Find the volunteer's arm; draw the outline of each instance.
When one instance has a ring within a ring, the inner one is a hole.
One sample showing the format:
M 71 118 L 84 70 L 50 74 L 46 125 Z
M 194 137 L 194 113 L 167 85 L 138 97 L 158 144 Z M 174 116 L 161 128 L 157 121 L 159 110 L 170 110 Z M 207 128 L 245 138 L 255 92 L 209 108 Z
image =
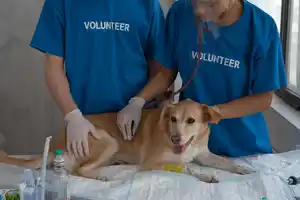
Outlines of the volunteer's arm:
M 156 74 L 148 83 L 144 88 L 137 96 L 149 101 L 158 95 L 162 94 L 164 92 L 172 85 L 176 78 L 177 73 L 177 69 L 175 63 L 175 59 L 173 54 L 174 46 L 174 42 L 176 39 L 175 32 L 176 26 L 175 21 L 175 9 L 171 6 L 165 21 L 163 13 L 158 1 L 153 1 L 158 3 L 155 5 L 156 11 L 153 17 L 152 25 L 149 42 L 147 52 L 150 53 L 150 58 L 152 59 L 150 63 L 152 69 L 156 69 Z
M 146 100 L 147 101 L 149 101 L 158 95 L 162 93 L 168 89 L 173 83 L 176 77 L 177 73 L 177 71 L 174 71 L 164 67 L 160 66 L 159 68 L 160 68 L 158 72 L 148 83 L 144 88 L 137 96 L 142 98 Z
M 67 78 L 65 74 L 64 67 L 64 63 L 63 58 L 54 55 L 46 54 L 45 67 L 45 74 L 46 84 L 53 98 L 56 102 L 60 109 L 63 113 L 67 122 L 67 146 L 68 152 L 73 152 L 76 158 L 83 157 L 89 155 L 90 151 L 89 152 L 88 138 L 87 136 L 90 132 L 95 138 L 99 139 L 94 126 L 87 120 L 86 120 L 77 106 L 71 95 Z
M 71 112 L 72 111 L 77 108 L 77 106 L 74 101 L 71 95 L 69 87 L 69 84 L 65 74 L 64 67 L 64 63 L 63 58 L 47 54 L 46 53 L 45 66 L 45 74 L 46 84 L 52 96 L 62 112 L 63 112 L 64 116 Z
M 273 92 L 281 88 L 287 86 L 286 72 L 285 71 L 280 37 L 275 23 L 274 23 L 272 31 L 270 31 L 271 36 L 269 41 L 267 50 L 260 53 L 257 57 L 255 61 L 254 72 L 254 76 L 252 80 L 252 88 L 251 86 L 252 95 L 230 102 L 220 105 L 216 106 L 224 119 L 241 117 L 253 114 L 267 110 L 270 106 L 272 101 Z
M 64 1 L 58 0 L 47 0 L 44 4 L 37 26 L 31 41 L 30 46 L 46 54 L 45 69 L 45 76 L 46 82 L 51 94 L 65 116 L 65 120 L 67 123 L 67 148 L 69 152 L 73 152 L 76 158 L 86 155 L 89 155 L 88 138 L 88 134 L 90 133 L 97 138 L 95 128 L 82 114 L 75 104 L 71 96 L 69 86 L 64 69 L 64 61 L 66 57 L 65 40 L 66 35 L 65 32 L 65 21 L 66 23 L 65 6 Z
M 149 1 L 153 3 L 153 9 L 150 30 L 148 37 L 146 49 L 146 54 L 151 70 L 155 69 L 156 74 L 140 92 L 133 98 L 129 102 L 118 114 L 117 119 L 117 124 L 119 128 L 123 135 L 124 139 L 131 140 L 135 134 L 141 119 L 142 113 L 142 109 L 147 101 L 149 101 L 169 88 L 169 86 L 174 82 L 176 72 L 174 70 L 165 68 L 163 66 L 171 66 L 172 55 L 168 55 L 171 50 L 171 43 L 169 46 L 166 41 L 166 37 L 169 41 L 174 41 L 170 36 L 175 33 L 169 25 L 165 25 L 165 21 L 163 13 L 160 6 L 159 1 Z M 170 22 L 173 24 L 170 19 L 166 21 Z M 165 36 L 169 34 L 169 37 Z
M 50 0 L 45 2 L 31 41 L 30 46 L 38 50 L 46 55 L 44 64 L 46 84 L 49 89 L 51 94 L 61 110 L 65 116 L 76 108 L 77 108 L 72 98 L 69 89 L 69 85 L 65 73 L 64 69 L 65 51 L 65 20 L 64 5 L 63 1 L 57 0 Z
M 274 92 L 265 92 L 267 93 L 258 94 L 242 98 L 238 100 L 232 101 L 228 103 L 219 105 L 217 105 L 217 107 L 223 119 L 236 118 L 245 116 L 253 114 L 267 110 L 270 106 L 272 101 L 273 93 Z

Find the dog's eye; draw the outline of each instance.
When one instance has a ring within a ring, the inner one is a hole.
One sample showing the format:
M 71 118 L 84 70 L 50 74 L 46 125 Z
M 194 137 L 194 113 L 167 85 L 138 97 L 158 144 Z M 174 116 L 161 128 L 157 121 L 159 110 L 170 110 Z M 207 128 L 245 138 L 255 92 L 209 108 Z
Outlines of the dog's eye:
M 176 122 L 177 121 L 176 117 L 172 116 L 171 118 L 171 122 Z
M 189 124 L 193 124 L 195 121 L 195 119 L 193 118 L 188 118 L 186 122 Z

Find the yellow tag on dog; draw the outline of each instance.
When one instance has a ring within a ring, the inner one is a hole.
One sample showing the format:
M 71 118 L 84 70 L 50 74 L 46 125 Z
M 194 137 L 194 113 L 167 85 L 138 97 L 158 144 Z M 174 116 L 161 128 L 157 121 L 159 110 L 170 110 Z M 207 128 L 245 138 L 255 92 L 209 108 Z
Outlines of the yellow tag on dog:
M 181 173 L 182 173 L 184 169 L 184 166 L 182 165 L 166 164 L 163 166 L 163 169 L 166 171 Z

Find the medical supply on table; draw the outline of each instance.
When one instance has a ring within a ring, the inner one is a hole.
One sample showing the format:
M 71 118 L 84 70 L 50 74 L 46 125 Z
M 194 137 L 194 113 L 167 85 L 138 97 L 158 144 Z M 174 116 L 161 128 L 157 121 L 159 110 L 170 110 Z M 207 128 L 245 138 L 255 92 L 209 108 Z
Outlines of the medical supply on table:
M 25 169 L 24 172 L 24 177 L 23 182 L 19 185 L 20 195 L 20 200 L 35 200 L 37 198 L 36 195 L 36 187 L 34 174 L 32 170 L 30 169 Z
M 166 171 L 172 172 L 181 173 L 184 171 L 185 167 L 184 165 L 167 164 L 166 164 L 163 166 L 163 169 Z
M 62 156 L 63 152 L 62 150 L 56 150 L 56 156 L 53 163 L 53 171 L 49 171 L 47 175 L 47 183 L 46 188 L 47 192 L 46 193 L 47 200 L 66 200 L 70 198 L 68 194 L 67 186 L 68 186 L 67 177 L 68 179 L 67 173 L 65 169 L 65 165 L 63 155 Z
M 20 199 L 23 200 L 44 200 L 45 198 L 45 183 L 47 168 L 47 161 L 49 150 L 50 142 L 52 137 L 51 136 L 46 138 L 45 142 L 43 155 L 42 166 L 40 173 L 35 175 L 33 170 L 29 169 L 25 169 L 23 174 L 24 176 L 23 180 L 19 185 Z
M 1 189 L 0 192 L 0 200 L 20 200 L 20 191 L 15 189 Z
M 56 150 L 56 156 L 54 160 L 53 165 L 54 171 L 58 171 L 61 172 L 61 170 L 64 170 L 64 160 L 63 155 L 62 157 L 63 151 L 61 150 Z
M 290 185 L 295 185 L 300 184 L 300 177 L 291 176 L 287 179 L 287 183 Z

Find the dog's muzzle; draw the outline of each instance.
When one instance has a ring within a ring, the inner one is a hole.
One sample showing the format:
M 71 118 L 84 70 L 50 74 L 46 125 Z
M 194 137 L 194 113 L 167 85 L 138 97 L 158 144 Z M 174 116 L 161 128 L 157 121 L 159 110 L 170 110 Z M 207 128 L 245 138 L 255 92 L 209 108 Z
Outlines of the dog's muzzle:
M 191 143 L 193 141 L 194 137 L 193 135 L 185 144 L 181 145 L 180 144 L 181 140 L 181 136 L 174 135 L 176 136 L 171 136 L 171 139 L 170 137 L 172 144 L 173 142 L 173 148 L 172 146 L 173 153 L 178 154 L 180 154 L 184 152 Z
M 170 138 L 172 143 L 176 145 L 179 145 L 181 141 L 181 136 L 179 135 L 172 135 Z

